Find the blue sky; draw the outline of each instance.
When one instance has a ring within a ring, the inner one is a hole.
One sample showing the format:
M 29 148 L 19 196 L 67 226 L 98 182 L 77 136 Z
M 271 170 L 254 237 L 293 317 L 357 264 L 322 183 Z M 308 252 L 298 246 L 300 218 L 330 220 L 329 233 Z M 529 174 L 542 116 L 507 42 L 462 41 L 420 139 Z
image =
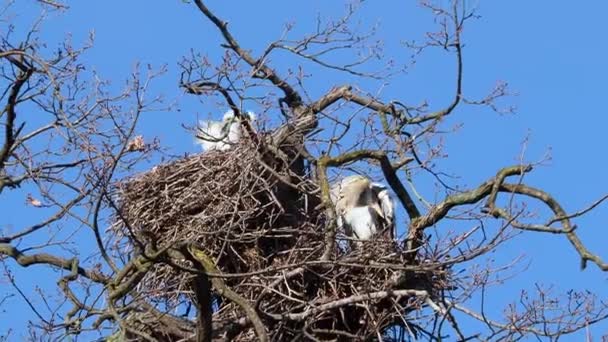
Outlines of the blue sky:
M 448 158 L 439 163 L 445 170 L 460 177 L 458 183 L 464 186 L 473 186 L 490 177 L 501 167 L 518 162 L 524 140 L 528 138 L 525 155 L 527 161 L 537 161 L 550 152 L 551 160 L 526 178 L 529 183 L 553 193 L 568 211 L 576 211 L 608 192 L 606 180 L 605 127 L 608 122 L 604 101 L 606 88 L 608 51 L 605 22 L 608 3 L 603 1 L 563 2 L 514 0 L 510 1 L 477 1 L 480 19 L 470 22 L 464 31 L 465 49 L 464 95 L 480 98 L 500 80 L 508 82 L 518 96 L 508 98 L 501 104 L 518 106 L 517 114 L 499 115 L 487 109 L 463 106 L 445 124 L 445 128 L 462 124 L 462 128 L 445 138 Z M 176 153 L 197 152 L 191 137 L 180 125 L 193 125 L 198 117 L 222 113 L 212 102 L 202 103 L 185 95 L 178 89 L 179 73 L 177 62 L 193 48 L 217 60 L 221 55 L 219 35 L 194 7 L 178 0 L 162 1 L 136 0 L 129 1 L 108 0 L 74 2 L 66 14 L 51 14 L 43 27 L 42 36 L 48 39 L 50 48 L 62 41 L 64 35 L 71 34 L 76 45 L 85 41 L 89 31 L 95 32 L 95 46 L 85 57 L 85 63 L 118 88 L 132 71 L 136 62 L 157 67 L 167 64 L 168 72 L 153 88 L 175 103 L 179 111 L 148 113 L 143 117 L 139 131 L 146 138 L 158 137 L 163 145 Z M 581 272 L 576 254 L 563 237 L 526 233 L 507 245 L 506 252 L 497 259 L 523 255 L 530 268 L 494 293 L 499 302 L 509 301 L 523 289 L 531 289 L 536 282 L 556 285 L 559 290 L 586 289 L 595 291 L 603 298 L 607 297 L 606 276 L 593 265 Z M 343 13 L 344 1 L 289 1 L 269 0 L 264 2 L 244 1 L 210 1 L 208 5 L 229 22 L 234 35 L 244 47 L 259 53 L 271 41 L 278 38 L 285 22 L 296 22 L 294 33 L 308 32 L 318 12 L 325 18 Z M 402 40 L 418 39 L 433 26 L 433 18 L 412 1 L 365 2 L 358 17 L 362 26 L 379 25 L 378 38 L 385 42 L 387 56 L 403 63 L 407 63 L 410 53 L 401 45 Z M 386 99 L 401 98 L 413 104 L 428 100 L 432 108 L 440 108 L 452 99 L 454 59 L 442 52 L 428 52 L 406 74 L 393 80 L 383 93 Z M 601 207 L 594 212 L 576 221 L 581 237 L 590 249 L 608 259 L 606 250 L 608 207 Z M 0 315 L 0 334 L 8 328 L 24 325 L 29 314 L 18 300 L 13 299 Z M 309 83 L 313 94 L 321 94 L 333 86 L 351 82 L 352 78 L 333 72 L 316 72 Z M 11 213 L 7 223 L 17 227 L 24 225 L 23 198 L 0 199 L 0 207 Z M 17 27 L 34 20 L 37 7 L 27 3 L 13 7 Z M 273 66 L 282 71 L 294 66 L 275 57 Z M 374 91 L 380 84 L 358 80 L 356 85 Z M 40 278 L 40 274 L 24 273 L 19 275 L 22 282 Z M 597 337 L 607 329 L 605 325 L 591 330 Z M 422 188 L 431 195 L 434 187 L 427 183 Z M 55 284 L 55 278 L 49 278 L 48 283 Z M 30 292 L 34 288 L 23 284 Z

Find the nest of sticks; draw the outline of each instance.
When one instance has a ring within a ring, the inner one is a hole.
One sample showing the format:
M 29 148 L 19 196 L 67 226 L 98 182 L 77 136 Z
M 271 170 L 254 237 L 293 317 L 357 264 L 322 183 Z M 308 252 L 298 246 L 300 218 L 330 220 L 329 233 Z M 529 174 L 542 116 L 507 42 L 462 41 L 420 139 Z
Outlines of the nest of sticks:
M 270 157 L 251 144 L 242 143 L 227 151 L 210 151 L 158 166 L 147 172 L 123 181 L 118 185 L 120 209 L 112 229 L 128 238 L 129 253 L 136 254 L 149 243 L 157 250 L 186 243 L 196 243 L 216 263 L 217 271 L 231 276 L 223 278 L 224 285 L 237 292 L 254 306 L 275 340 L 291 339 L 304 331 L 313 335 L 330 338 L 338 334 L 366 336 L 396 322 L 402 322 L 407 312 L 425 306 L 425 298 L 449 286 L 447 271 L 413 271 L 407 264 L 407 254 L 398 243 L 379 239 L 367 242 L 360 248 L 351 248 L 339 242 L 331 260 L 322 260 L 325 243 L 325 210 L 321 204 L 318 186 L 311 177 L 296 176 L 285 161 Z M 147 273 L 137 289 L 149 300 L 166 308 L 174 308 L 192 296 L 195 273 L 183 271 L 194 267 L 193 263 L 185 258 L 169 263 L 155 263 Z M 215 296 L 213 323 L 223 325 L 249 322 L 237 303 Z M 238 340 L 256 340 L 252 327 L 223 338 Z M 416 295 L 417 289 L 429 295 L 425 296 Z M 400 289 L 402 294 L 394 295 Z

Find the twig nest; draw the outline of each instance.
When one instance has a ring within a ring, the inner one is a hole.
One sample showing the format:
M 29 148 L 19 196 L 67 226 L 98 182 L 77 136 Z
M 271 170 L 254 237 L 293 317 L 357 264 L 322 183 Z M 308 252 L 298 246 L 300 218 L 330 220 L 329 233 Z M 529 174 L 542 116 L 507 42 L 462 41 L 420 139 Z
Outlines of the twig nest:
M 341 330 L 366 335 L 378 328 L 375 324 L 390 324 L 402 322 L 406 313 L 423 305 L 425 298 L 439 293 L 449 285 L 445 270 L 412 270 L 407 254 L 400 243 L 380 237 L 348 247 L 348 243 L 338 243 L 331 260 L 322 260 L 325 244 L 325 209 L 319 205 L 318 186 L 312 180 L 292 175 L 288 162 L 273 158 L 274 154 L 261 152 L 251 144 L 243 143 L 228 151 L 210 151 L 162 165 L 119 184 L 120 213 L 115 219 L 114 229 L 127 239 L 130 252 L 134 252 L 144 242 L 158 250 L 168 246 L 178 246 L 186 242 L 195 242 L 215 261 L 218 272 L 230 275 L 222 278 L 225 284 L 254 306 L 272 332 L 274 340 L 289 340 L 300 334 L 304 327 L 320 331 Z M 139 293 L 166 308 L 179 308 L 185 296 L 191 296 L 193 274 L 174 266 L 193 268 L 188 260 L 172 257 L 171 263 L 155 263 L 140 283 Z M 213 324 L 228 324 L 246 319 L 241 308 L 233 302 L 216 297 Z M 256 340 L 253 331 L 248 328 L 233 339 L 241 341 Z M 428 296 L 412 295 L 419 289 Z
M 208 254 L 217 260 L 219 269 L 225 272 L 238 273 L 249 272 L 273 265 L 283 264 L 290 258 L 287 252 L 305 240 L 315 240 L 322 243 L 322 232 L 317 228 L 322 217 L 309 204 L 319 200 L 311 200 L 307 194 L 299 194 L 278 179 L 292 177 L 283 163 L 262 155 L 252 144 L 241 144 L 228 151 L 209 151 L 159 166 L 119 184 L 120 214 L 115 219 L 114 229 L 129 239 L 131 248 L 135 248 L 143 242 L 152 242 L 157 249 L 186 242 L 196 242 L 205 247 Z M 148 290 L 162 289 L 164 293 L 171 293 L 171 297 L 187 292 L 190 277 L 187 272 L 176 272 L 170 265 L 156 266 L 142 283 Z M 293 180 L 304 188 L 314 189 L 314 184 Z

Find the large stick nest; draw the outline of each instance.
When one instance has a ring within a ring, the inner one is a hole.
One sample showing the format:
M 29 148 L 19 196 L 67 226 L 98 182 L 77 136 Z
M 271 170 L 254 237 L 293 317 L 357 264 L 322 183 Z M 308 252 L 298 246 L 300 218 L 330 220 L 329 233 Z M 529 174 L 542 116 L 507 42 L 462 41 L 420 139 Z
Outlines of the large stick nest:
M 214 258 L 222 272 L 241 273 L 253 271 L 269 266 L 288 256 L 285 252 L 291 250 L 301 239 L 322 241 L 317 227 L 322 227 L 319 221 L 320 215 L 312 213 L 317 199 L 305 194 L 298 194 L 277 179 L 279 172 L 288 177 L 286 171 L 274 161 L 264 161 L 256 149 L 242 144 L 229 151 L 209 151 L 154 168 L 150 171 L 121 183 L 120 188 L 121 214 L 116 225 L 122 234 L 129 237 L 134 247 L 152 240 L 157 249 L 186 242 L 195 242 L 203 246 L 208 254 Z M 166 265 L 156 267 L 142 283 L 148 289 L 162 289 L 161 298 L 189 292 L 189 274 Z M 313 183 L 299 182 L 302 189 L 314 190 Z
M 393 241 L 372 240 L 356 250 L 337 244 L 335 256 L 337 260 L 330 263 L 323 261 L 325 216 L 319 197 L 318 186 L 310 179 L 292 174 L 289 163 L 259 152 L 252 144 L 241 144 L 228 151 L 210 151 L 158 166 L 145 173 L 124 181 L 119 185 L 120 213 L 116 218 L 114 229 L 129 239 L 132 253 L 142 252 L 137 248 L 151 242 L 156 250 L 195 241 L 216 263 L 218 271 L 234 275 L 223 279 L 228 286 L 255 305 L 277 339 L 291 338 L 301 333 L 304 325 L 310 332 L 347 331 L 364 336 L 373 333 L 390 322 L 401 321 L 406 309 L 419 308 L 423 301 L 403 297 L 396 300 L 385 297 L 365 300 L 376 304 L 366 307 L 355 301 L 350 305 L 326 306 L 327 310 L 310 311 L 310 307 L 367 293 L 405 288 L 435 292 L 447 286 L 444 272 L 410 272 L 403 283 L 404 271 L 380 265 L 405 265 L 405 252 Z M 195 267 L 186 258 L 168 263 L 157 263 L 140 283 L 139 291 L 152 301 L 173 307 L 192 294 L 193 273 L 176 266 Z M 234 303 L 217 298 L 214 325 L 246 320 L 242 310 Z M 250 330 L 232 338 L 243 340 L 256 339 Z M 286 318 L 280 316 L 288 313 L 296 315 Z

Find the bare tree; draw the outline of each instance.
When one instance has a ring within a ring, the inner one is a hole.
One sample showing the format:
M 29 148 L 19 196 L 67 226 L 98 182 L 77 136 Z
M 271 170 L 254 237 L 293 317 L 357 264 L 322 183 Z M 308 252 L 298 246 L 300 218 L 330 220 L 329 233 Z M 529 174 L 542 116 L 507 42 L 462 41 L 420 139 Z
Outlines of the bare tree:
M 67 40 L 59 51 L 49 51 L 39 39 L 37 23 L 22 40 L 14 41 L 10 31 L 4 33 L 0 49 L 4 109 L 0 115 L 3 131 L 0 149 L 0 194 L 19 192 L 27 194 L 28 204 L 46 214 L 43 219 L 11 231 L 0 227 L 0 257 L 8 283 L 39 319 L 30 328 L 32 340 L 95 333 L 107 340 L 179 341 L 240 340 L 282 341 L 287 340 L 515 340 L 531 336 L 556 340 L 607 318 L 607 304 L 589 292 L 557 294 L 539 285 L 536 294 L 522 294 L 519 307 L 505 308 L 505 317 L 495 317 L 467 305 L 474 295 L 486 299 L 487 288 L 499 285 L 496 274 L 508 275 L 514 264 L 501 267 L 468 267 L 524 230 L 564 237 L 580 257 L 583 270 L 590 263 L 605 272 L 608 264 L 582 244 L 573 221 L 597 207 L 608 195 L 577 212 L 567 212 L 550 193 L 527 184 L 525 176 L 535 168 L 535 162 L 501 167 L 482 184 L 465 190 L 453 188 L 433 162 L 442 155 L 442 124 L 460 106 L 485 106 L 499 112 L 497 101 L 509 93 L 502 83 L 481 100 L 467 98 L 464 86 L 463 27 L 477 14 L 462 1 L 453 0 L 445 6 L 425 1 L 420 3 L 434 14 L 438 31 L 428 33 L 422 43 L 407 43 L 416 55 L 427 49 L 441 49 L 454 59 L 454 84 L 451 103 L 440 109 L 377 97 L 374 89 L 362 89 L 350 84 L 340 85 L 317 97 L 307 86 L 304 67 L 285 74 L 273 69 L 271 61 L 279 55 L 297 65 L 342 73 L 349 79 L 381 79 L 400 72 L 389 63 L 377 66 L 383 55 L 372 30 L 361 32 L 351 22 L 359 6 L 349 5 L 343 18 L 317 22 L 315 31 L 294 39 L 288 25 L 281 38 L 268 44 L 259 56 L 241 44 L 224 18 L 220 18 L 203 0 L 190 3 L 200 14 L 202 23 L 214 28 L 223 40 L 224 59 L 217 65 L 195 52 L 180 61 L 182 90 L 193 96 L 219 98 L 240 118 L 244 102 L 256 102 L 266 117 L 282 123 L 264 131 L 245 119 L 242 124 L 246 137 L 229 151 L 212 151 L 175 159 L 138 174 L 141 163 L 163 152 L 156 143 L 135 134 L 141 113 L 167 107 L 160 97 L 147 94 L 151 83 L 165 70 L 134 72 L 121 93 L 108 92 L 105 81 L 85 70 L 79 59 L 89 46 L 75 47 Z M 348 173 L 359 173 L 388 182 L 406 216 L 397 224 L 402 235 L 393 240 L 380 237 L 353 248 L 341 242 L 351 240 L 338 228 L 330 194 L 330 183 Z M 57 273 L 58 300 L 46 286 L 38 293 L 47 307 L 39 309 L 22 290 L 15 270 L 45 268 Z M 418 191 L 420 174 L 430 175 L 442 186 L 440 198 L 428 200 Z M 529 202 L 544 207 L 544 221 L 527 210 Z M 38 1 L 49 9 L 66 10 L 65 6 L 53 1 Z M 477 322 L 474 332 L 464 329 L 461 321 Z M 352 59 L 346 61 L 342 52 L 347 50 Z

